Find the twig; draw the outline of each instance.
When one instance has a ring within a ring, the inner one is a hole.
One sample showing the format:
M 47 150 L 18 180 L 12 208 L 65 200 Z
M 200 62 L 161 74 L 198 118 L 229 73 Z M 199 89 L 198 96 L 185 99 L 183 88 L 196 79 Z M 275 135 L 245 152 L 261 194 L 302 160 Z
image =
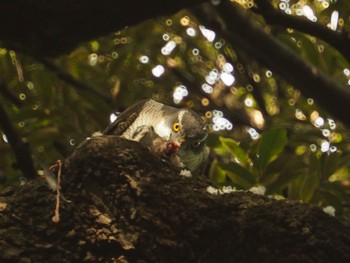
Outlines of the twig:
M 60 220 L 60 215 L 59 211 L 60 207 L 60 199 L 61 181 L 61 174 L 62 162 L 59 160 L 57 160 L 56 165 L 53 166 L 53 168 L 57 166 L 58 168 L 57 177 L 56 194 L 56 203 L 54 215 L 52 218 L 52 220 L 54 223 L 58 223 Z

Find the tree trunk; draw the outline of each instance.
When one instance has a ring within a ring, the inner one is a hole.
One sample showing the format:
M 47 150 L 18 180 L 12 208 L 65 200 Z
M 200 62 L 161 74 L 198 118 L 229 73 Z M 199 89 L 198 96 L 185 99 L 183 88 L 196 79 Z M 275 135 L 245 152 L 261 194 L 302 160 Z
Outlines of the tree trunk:
M 207 188 L 210 184 L 203 178 L 188 178 L 181 176 L 175 168 L 159 159 L 140 144 L 113 136 L 102 136 L 91 138 L 80 145 L 76 150 L 65 162 L 62 170 L 61 191 L 65 200 L 61 199 L 60 210 L 60 222 L 52 223 L 56 196 L 47 186 L 45 181 L 39 179 L 18 187 L 5 189 L 0 195 L 0 262 L 350 262 L 350 228 L 348 224 L 323 212 L 319 207 L 288 200 L 277 200 L 242 191 L 215 195 L 208 193 Z

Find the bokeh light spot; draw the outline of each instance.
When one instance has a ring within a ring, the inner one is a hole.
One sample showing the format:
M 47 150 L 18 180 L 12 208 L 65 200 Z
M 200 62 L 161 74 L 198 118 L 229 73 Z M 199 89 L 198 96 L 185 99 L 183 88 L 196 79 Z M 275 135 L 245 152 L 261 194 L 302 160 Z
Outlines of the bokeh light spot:
M 316 152 L 317 150 L 317 146 L 315 144 L 311 144 L 310 146 L 310 150 L 313 152 Z
M 215 38 L 216 35 L 214 31 L 207 29 L 202 25 L 200 25 L 199 28 L 204 37 L 210 42 L 213 42 Z
M 319 116 L 318 119 L 317 117 L 314 123 L 314 124 L 316 127 L 320 127 L 324 125 L 324 119 L 323 118 Z
M 168 41 L 170 38 L 169 34 L 166 33 L 162 35 L 162 39 L 165 41 Z
M 322 130 L 322 134 L 325 138 L 326 137 L 330 136 L 330 130 L 328 129 L 324 129 Z
M 335 10 L 334 10 L 331 15 L 331 19 L 330 24 L 329 26 L 331 30 L 336 31 L 337 29 L 339 16 L 339 12 Z
M 252 107 L 253 105 L 253 100 L 251 98 L 247 97 L 244 102 L 244 104 L 248 107 Z
M 253 80 L 258 83 L 258 81 L 259 83 L 261 79 L 259 75 L 258 74 L 254 74 L 253 76 Z
M 152 70 L 152 74 L 156 77 L 160 77 L 165 71 L 165 68 L 161 65 L 159 65 L 155 66 Z
M 95 53 L 91 53 L 88 57 L 88 62 L 90 66 L 95 66 L 97 64 L 98 60 L 98 55 Z
M 312 98 L 308 98 L 307 101 L 307 102 L 309 105 L 313 105 L 314 104 L 314 100 Z
M 310 6 L 306 5 L 302 7 L 303 14 L 304 16 L 313 22 L 316 22 L 317 21 L 317 17 L 315 15 L 313 10 Z
M 111 113 L 110 116 L 110 123 L 112 123 L 117 119 L 117 115 L 115 113 Z
M 221 79 L 226 86 L 231 86 L 235 81 L 235 79 L 233 75 L 229 73 L 225 72 L 222 72 L 220 76 Z
M 142 56 L 140 56 L 139 61 L 144 64 L 148 63 L 149 61 L 149 57 L 144 55 Z
M 24 93 L 20 93 L 19 95 L 19 99 L 23 101 L 26 99 L 26 95 Z
M 210 102 L 209 101 L 207 98 L 203 98 L 201 101 L 202 105 L 204 106 L 208 106 Z
M 232 130 L 233 126 L 231 122 L 224 117 L 222 112 L 218 110 L 213 110 L 212 114 L 213 116 L 212 120 L 213 122 L 213 129 L 214 131 L 227 130 Z
M 188 96 L 188 92 L 187 88 L 183 85 L 178 85 L 180 86 L 175 87 L 173 94 L 173 100 L 175 104 L 179 104 L 182 100 L 184 97 Z
M 251 137 L 251 139 L 255 140 L 259 139 L 260 135 L 259 134 L 254 128 L 250 127 L 251 128 L 247 128 L 247 131 Z
M 232 64 L 230 63 L 225 63 L 223 67 L 223 69 L 224 71 L 229 73 L 233 72 L 234 69 Z
M 5 134 L 4 135 L 3 133 L 2 138 L 5 143 L 8 143 L 8 140 Z
M 265 73 L 266 77 L 270 78 L 271 76 L 272 78 L 272 72 L 269 70 L 268 69 Z
M 329 142 L 324 140 L 323 142 L 322 140 L 321 147 L 321 151 L 324 152 L 328 152 L 330 147 L 330 143 Z
M 190 21 L 189 17 L 187 16 L 185 16 L 181 18 L 180 21 L 181 25 L 184 26 L 188 26 Z
M 202 89 L 204 92 L 209 94 L 213 92 L 213 87 L 211 86 L 206 83 L 205 83 L 203 84 L 202 85 Z
M 196 32 L 194 28 L 190 27 L 188 29 L 187 27 L 186 33 L 190 36 L 192 37 L 196 36 Z
M 195 56 L 199 55 L 199 50 L 196 48 L 195 47 L 192 51 L 192 54 Z
M 172 41 L 167 42 L 167 44 L 161 49 L 161 53 L 164 55 L 168 55 L 173 51 L 176 46 L 176 42 L 172 40 Z
M 173 23 L 172 19 L 167 19 L 165 23 L 166 23 L 167 26 L 171 26 Z

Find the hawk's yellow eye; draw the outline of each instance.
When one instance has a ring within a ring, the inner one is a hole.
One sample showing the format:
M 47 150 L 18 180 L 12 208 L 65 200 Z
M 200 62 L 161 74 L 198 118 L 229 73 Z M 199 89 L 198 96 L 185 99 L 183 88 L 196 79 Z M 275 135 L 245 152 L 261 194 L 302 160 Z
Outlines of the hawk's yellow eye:
M 174 130 L 172 131 L 179 132 L 180 130 L 180 124 L 178 123 L 174 123 L 172 129 Z

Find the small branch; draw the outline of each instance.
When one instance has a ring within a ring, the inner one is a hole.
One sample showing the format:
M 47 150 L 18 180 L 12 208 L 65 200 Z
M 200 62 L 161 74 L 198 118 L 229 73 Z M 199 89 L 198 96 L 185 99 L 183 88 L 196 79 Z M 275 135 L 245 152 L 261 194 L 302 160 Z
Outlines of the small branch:
M 29 149 L 28 144 L 24 143 L 14 127 L 13 126 L 4 108 L 0 104 L 0 126 L 4 133 L 11 147 L 19 166 L 19 168 L 22 172 L 23 176 L 28 179 L 33 179 L 37 176 L 32 159 L 30 150 Z
M 267 0 L 257 0 L 256 3 L 258 6 L 258 11 L 265 19 L 268 24 L 272 25 L 276 25 L 283 26 L 287 28 L 291 28 L 299 31 L 316 37 L 323 40 L 328 43 L 340 52 L 350 64 L 350 37 L 347 33 L 341 32 L 333 31 L 322 25 L 318 23 L 313 22 L 304 17 L 292 16 L 277 10 L 272 6 L 271 1 Z

